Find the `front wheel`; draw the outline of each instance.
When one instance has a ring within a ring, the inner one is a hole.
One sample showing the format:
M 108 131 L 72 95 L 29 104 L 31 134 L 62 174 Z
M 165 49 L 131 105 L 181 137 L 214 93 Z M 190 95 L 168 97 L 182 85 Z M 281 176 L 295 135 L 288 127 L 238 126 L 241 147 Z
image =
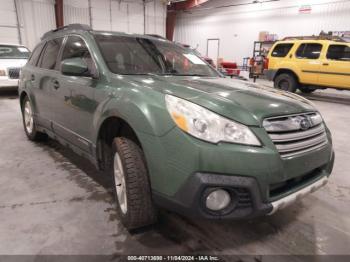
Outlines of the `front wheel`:
M 294 76 L 290 74 L 286 73 L 282 73 L 275 78 L 274 82 L 274 86 L 275 88 L 294 93 L 297 90 L 298 86 L 298 82 Z
M 155 223 L 157 219 L 157 213 L 154 205 L 152 199 L 151 189 L 146 165 L 142 149 L 133 141 L 124 137 L 116 137 L 113 142 L 113 166 L 114 188 L 117 204 L 117 209 L 121 220 L 124 226 L 129 230 L 131 230 L 146 226 Z

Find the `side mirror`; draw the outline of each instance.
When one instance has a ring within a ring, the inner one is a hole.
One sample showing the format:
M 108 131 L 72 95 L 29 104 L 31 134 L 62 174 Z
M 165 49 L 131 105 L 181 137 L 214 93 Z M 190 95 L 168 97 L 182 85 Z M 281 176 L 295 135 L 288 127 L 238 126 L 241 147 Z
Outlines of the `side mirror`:
M 81 58 L 70 58 L 63 60 L 61 63 L 61 70 L 62 74 L 72 76 L 90 76 L 89 70 L 87 65 L 85 61 Z

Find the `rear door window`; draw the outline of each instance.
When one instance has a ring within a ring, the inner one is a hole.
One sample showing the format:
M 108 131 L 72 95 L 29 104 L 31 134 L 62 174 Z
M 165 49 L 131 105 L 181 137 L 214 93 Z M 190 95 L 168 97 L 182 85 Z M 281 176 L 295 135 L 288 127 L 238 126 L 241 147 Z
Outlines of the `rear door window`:
M 280 44 L 276 45 L 271 54 L 272 57 L 285 57 L 289 52 L 293 46 L 293 44 L 291 43 L 287 44 L 287 43 L 283 44 Z
M 46 45 L 40 60 L 41 60 L 40 65 L 41 68 L 55 70 L 58 54 L 62 44 L 63 38 L 59 38 L 55 39 L 48 41 Z
M 297 58 L 302 59 L 317 59 L 321 56 L 320 55 L 322 49 L 322 45 L 317 43 L 309 43 L 305 44 L 301 44 L 297 50 L 296 55 Z
M 350 61 L 350 47 L 346 45 L 330 45 L 328 49 L 326 57 L 331 60 L 346 61 Z
M 34 50 L 35 51 L 33 51 L 28 63 L 33 66 L 36 66 L 38 61 L 44 45 L 43 43 L 39 44 Z

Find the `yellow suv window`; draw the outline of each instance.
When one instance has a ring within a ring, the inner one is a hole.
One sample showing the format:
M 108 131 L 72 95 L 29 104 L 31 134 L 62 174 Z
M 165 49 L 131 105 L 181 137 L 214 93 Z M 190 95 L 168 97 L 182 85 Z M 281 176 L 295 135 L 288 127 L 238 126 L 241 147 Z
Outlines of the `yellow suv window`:
M 321 44 L 313 43 L 309 43 L 305 44 L 301 44 L 297 50 L 296 53 L 296 57 L 300 59 L 318 59 L 320 55 L 322 49 L 322 45 Z
M 293 46 L 295 44 L 289 43 L 286 43 L 282 44 L 277 44 L 273 50 L 271 54 L 272 57 L 285 57 L 289 52 Z
M 344 61 L 350 61 L 350 47 L 346 45 L 330 45 L 327 52 L 327 59 L 333 60 Z

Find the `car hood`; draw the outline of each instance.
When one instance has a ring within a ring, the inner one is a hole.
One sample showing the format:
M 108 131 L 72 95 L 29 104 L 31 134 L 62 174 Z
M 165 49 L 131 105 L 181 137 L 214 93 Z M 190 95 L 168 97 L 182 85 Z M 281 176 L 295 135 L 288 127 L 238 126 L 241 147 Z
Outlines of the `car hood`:
M 27 63 L 27 59 L 0 59 L 0 68 L 5 68 L 18 67 L 22 67 Z
M 311 102 L 298 95 L 245 81 L 227 78 L 180 77 L 178 76 L 159 76 L 139 77 L 132 78 L 135 83 L 144 85 L 160 91 L 166 94 L 170 94 L 187 100 L 202 106 L 221 115 L 247 125 L 254 126 L 261 126 L 264 118 L 268 117 L 294 114 L 306 112 L 316 111 Z

